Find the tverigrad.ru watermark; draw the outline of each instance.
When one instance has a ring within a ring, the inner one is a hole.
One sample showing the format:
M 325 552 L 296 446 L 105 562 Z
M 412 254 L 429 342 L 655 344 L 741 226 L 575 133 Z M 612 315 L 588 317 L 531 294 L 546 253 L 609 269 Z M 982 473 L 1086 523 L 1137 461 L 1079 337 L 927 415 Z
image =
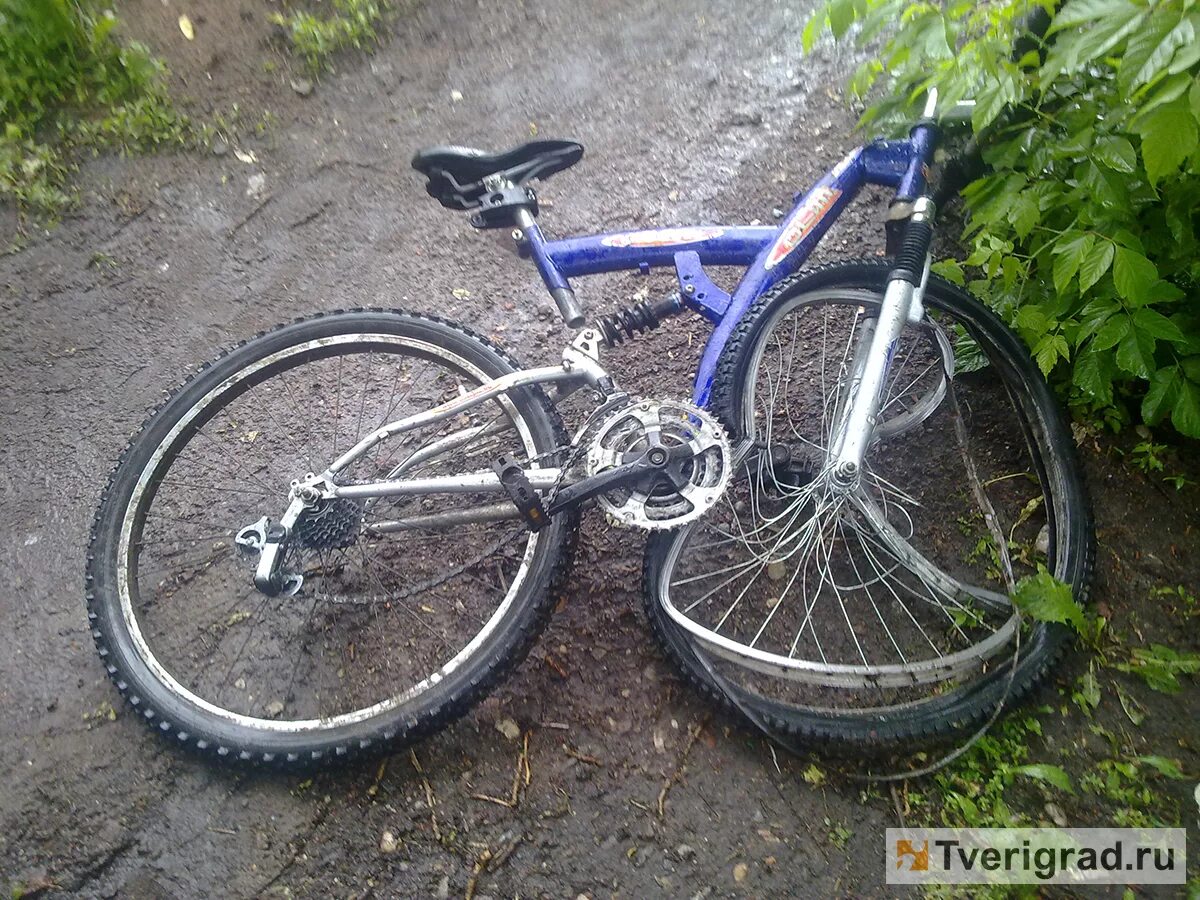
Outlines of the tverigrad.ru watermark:
M 886 829 L 885 858 L 888 884 L 1082 884 L 1183 884 L 1186 880 L 1185 830 L 1181 828 L 1120 829 L 1116 828 L 1022 828 L 936 829 L 892 828 Z

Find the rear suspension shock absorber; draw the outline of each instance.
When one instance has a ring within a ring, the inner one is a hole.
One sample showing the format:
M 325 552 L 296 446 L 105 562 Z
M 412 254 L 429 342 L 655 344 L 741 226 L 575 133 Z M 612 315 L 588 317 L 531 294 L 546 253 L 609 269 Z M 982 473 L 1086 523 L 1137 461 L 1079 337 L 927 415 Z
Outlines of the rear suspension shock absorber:
M 680 295 L 676 293 L 665 298 L 653 301 L 643 301 L 631 306 L 624 307 L 611 314 L 603 316 L 597 319 L 594 326 L 601 334 L 606 345 L 613 347 L 638 334 L 658 327 L 662 320 L 682 312 L 685 308 Z

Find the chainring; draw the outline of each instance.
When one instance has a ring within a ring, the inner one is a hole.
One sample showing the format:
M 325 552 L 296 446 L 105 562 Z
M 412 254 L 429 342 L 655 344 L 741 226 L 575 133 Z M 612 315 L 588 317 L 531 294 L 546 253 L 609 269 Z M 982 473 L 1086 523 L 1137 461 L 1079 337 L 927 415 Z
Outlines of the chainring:
M 733 467 L 731 446 L 725 431 L 712 415 L 691 403 L 669 400 L 635 400 L 610 413 L 592 428 L 587 447 L 586 470 L 590 477 L 628 461 L 655 446 L 671 449 L 686 444 L 694 455 L 682 465 L 674 480 L 661 473 L 655 473 L 642 483 L 625 487 L 600 495 L 598 502 L 614 523 L 649 530 L 671 529 L 699 518 L 719 500 L 729 483 Z

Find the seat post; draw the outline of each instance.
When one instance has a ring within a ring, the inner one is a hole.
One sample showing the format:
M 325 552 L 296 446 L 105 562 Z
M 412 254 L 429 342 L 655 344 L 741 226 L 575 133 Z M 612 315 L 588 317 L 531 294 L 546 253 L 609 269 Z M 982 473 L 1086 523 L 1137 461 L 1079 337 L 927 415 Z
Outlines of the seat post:
M 544 238 L 532 212 L 527 206 L 517 206 L 513 213 L 517 227 L 512 234 L 521 254 L 532 258 L 566 325 L 574 330 L 585 325 L 585 317 L 567 280 L 549 255 Z

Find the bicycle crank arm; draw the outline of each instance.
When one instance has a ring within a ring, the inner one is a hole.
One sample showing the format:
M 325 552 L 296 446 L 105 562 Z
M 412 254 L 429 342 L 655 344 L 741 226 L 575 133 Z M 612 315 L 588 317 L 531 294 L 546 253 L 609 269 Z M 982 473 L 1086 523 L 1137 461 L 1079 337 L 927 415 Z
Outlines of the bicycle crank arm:
M 579 506 L 603 494 L 627 486 L 637 486 L 650 491 L 657 479 L 664 478 L 677 488 L 687 481 L 680 468 L 695 455 L 687 445 L 672 447 L 652 446 L 630 461 L 572 483 L 555 492 L 549 506 L 545 506 L 528 477 L 528 473 L 510 457 L 500 457 L 493 464 L 495 474 L 531 531 L 537 531 L 545 527 L 555 515 Z
M 693 458 L 694 454 L 689 446 L 683 445 L 670 448 L 658 446 L 650 447 L 634 460 L 580 480 L 564 488 L 556 494 L 547 511 L 550 516 L 562 511 L 573 508 L 604 493 L 627 486 L 653 487 L 653 483 L 660 479 L 667 479 L 676 489 L 688 481 L 678 469 L 685 463 Z

